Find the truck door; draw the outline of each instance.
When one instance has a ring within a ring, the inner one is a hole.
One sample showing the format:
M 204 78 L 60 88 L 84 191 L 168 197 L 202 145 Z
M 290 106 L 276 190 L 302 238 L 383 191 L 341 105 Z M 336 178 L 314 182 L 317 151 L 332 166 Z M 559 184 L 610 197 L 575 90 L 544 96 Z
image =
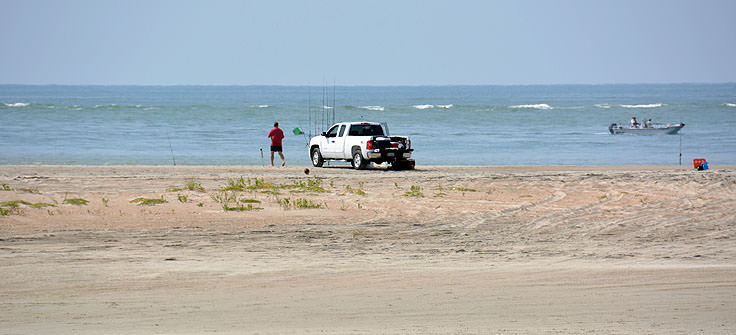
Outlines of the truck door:
M 338 144 L 337 137 L 339 128 L 344 126 L 336 125 L 329 129 L 325 136 L 326 142 L 322 149 L 323 157 L 328 158 L 342 158 L 342 154 L 338 152 Z
M 348 158 L 349 153 L 345 154 L 345 148 L 344 148 L 346 140 L 346 133 L 347 135 L 346 129 L 346 125 L 341 125 L 338 133 L 336 138 L 334 142 L 337 158 L 341 158 L 343 159 Z

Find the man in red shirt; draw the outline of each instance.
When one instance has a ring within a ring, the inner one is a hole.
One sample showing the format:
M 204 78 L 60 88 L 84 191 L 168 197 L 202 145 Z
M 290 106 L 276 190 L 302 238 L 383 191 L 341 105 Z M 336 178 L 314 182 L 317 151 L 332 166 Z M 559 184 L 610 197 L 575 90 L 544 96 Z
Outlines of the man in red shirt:
M 282 139 L 284 138 L 284 134 L 282 130 L 277 126 L 279 126 L 278 122 L 274 122 L 274 128 L 270 130 L 270 131 L 267 137 L 271 139 L 271 153 L 270 157 L 271 161 L 271 166 L 274 166 L 274 152 L 278 152 L 278 153 L 281 158 L 282 162 L 282 166 L 285 166 L 285 158 L 282 152 Z

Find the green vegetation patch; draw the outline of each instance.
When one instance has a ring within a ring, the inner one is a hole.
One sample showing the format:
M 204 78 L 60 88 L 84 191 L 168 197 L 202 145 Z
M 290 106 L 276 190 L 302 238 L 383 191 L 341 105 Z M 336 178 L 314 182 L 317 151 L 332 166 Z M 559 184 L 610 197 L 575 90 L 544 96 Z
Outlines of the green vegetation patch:
M 421 187 L 416 185 L 412 185 L 410 188 L 410 191 L 408 191 L 402 194 L 402 196 L 413 197 L 424 197 L 424 195 L 421 191 L 422 189 Z
M 302 180 L 297 180 L 290 184 L 281 184 L 281 185 L 266 181 L 262 178 L 257 178 L 253 179 L 240 177 L 239 179 L 232 179 L 228 181 L 228 185 L 221 189 L 220 191 L 259 191 L 262 193 L 279 194 L 277 190 L 282 189 L 290 189 L 292 193 L 303 193 L 305 192 L 320 193 L 330 192 L 321 186 L 321 180 L 315 178 L 306 180 L 306 182 Z
M 276 195 L 281 195 L 281 193 L 279 191 L 275 190 L 264 190 L 259 193 L 265 194 Z
M 246 205 L 248 206 L 242 205 L 234 206 L 232 207 L 227 204 L 223 204 L 223 209 L 226 211 L 250 211 L 261 210 L 265 209 L 261 207 L 256 207 L 251 203 L 250 203 Z
M 255 199 L 240 199 L 239 201 L 242 203 L 256 203 L 258 204 L 263 203 L 259 200 Z
M 57 207 L 55 206 L 57 205 L 48 203 L 40 202 L 39 203 L 35 203 L 31 205 L 32 208 L 36 208 L 53 207 Z
M 4 207 L 17 208 L 20 206 L 18 205 L 24 204 L 22 205 L 32 206 L 32 203 L 22 200 L 14 200 L 10 201 L 0 202 L 0 207 Z
M 62 203 L 65 204 L 78 205 L 80 206 L 82 205 L 86 205 L 90 202 L 88 200 L 81 198 L 67 198 L 69 199 L 64 199 Z
M 358 195 L 362 195 L 360 196 L 366 195 L 366 192 L 359 188 L 353 188 L 349 185 L 346 185 L 346 194 L 348 193 L 352 193 Z
M 5 216 L 9 215 L 15 211 L 22 205 L 28 206 L 32 208 L 57 207 L 55 204 L 46 203 L 42 202 L 36 203 L 31 203 L 27 201 L 23 200 L 13 200 L 11 201 L 0 202 L 0 216 Z
M 186 184 L 184 187 L 178 188 L 170 188 L 165 191 L 170 192 L 177 192 L 186 190 L 193 191 L 202 192 L 206 192 L 205 188 L 198 182 L 194 179 L 188 179 Z
M 13 191 L 14 189 L 8 185 L 3 183 L 3 184 L 0 185 L 0 191 Z
M 162 197 L 160 198 L 144 198 L 140 197 L 132 200 L 129 202 L 134 203 L 138 203 L 139 207 L 144 205 L 149 206 L 167 203 L 167 201 Z
M 252 191 L 266 189 L 271 189 L 276 187 L 276 185 L 270 182 L 266 182 L 262 177 L 261 179 L 257 178 L 253 179 L 249 178 L 246 179 L 241 176 L 239 179 L 233 179 L 229 180 L 228 185 L 220 190 L 223 191 Z
M 293 181 L 293 184 L 279 185 L 278 188 L 294 189 L 298 192 L 327 193 L 325 192 L 330 192 L 321 186 L 321 180 L 315 178 L 309 179 L 305 182 L 302 180 L 297 180 Z
M 290 209 L 314 209 L 323 208 L 323 203 L 315 203 L 308 199 L 304 198 L 290 199 L 292 198 L 285 198 L 280 200 L 280 204 L 282 208 L 287 210 Z

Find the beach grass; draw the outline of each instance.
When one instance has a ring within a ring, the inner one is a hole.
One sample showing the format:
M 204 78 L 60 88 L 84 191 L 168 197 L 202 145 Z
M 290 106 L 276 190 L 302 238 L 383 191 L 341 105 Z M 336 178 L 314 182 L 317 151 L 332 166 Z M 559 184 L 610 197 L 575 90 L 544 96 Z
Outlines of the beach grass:
M 306 182 L 302 180 L 296 180 L 289 184 L 276 184 L 272 182 L 265 181 L 265 178 L 247 178 L 241 177 L 237 179 L 230 179 L 225 187 L 221 188 L 220 191 L 261 191 L 261 193 L 270 193 L 274 194 L 279 192 L 277 190 L 289 189 L 291 193 L 325 193 L 330 192 L 321 186 L 321 180 L 317 179 L 318 178 L 307 179 Z
M 222 208 L 223 207 L 224 211 L 251 211 L 262 210 L 265 208 L 259 207 L 254 207 L 252 203 L 248 203 L 250 204 L 244 205 L 232 206 L 232 207 L 227 204 L 223 204 Z
M 159 198 L 147 198 L 139 197 L 130 201 L 132 203 L 138 203 L 139 206 L 149 206 L 167 203 L 167 201 L 163 197 Z
M 177 187 L 169 188 L 165 191 L 170 192 L 178 192 L 187 190 L 192 191 L 202 192 L 206 192 L 205 188 L 195 179 L 191 178 L 192 179 L 188 179 L 184 187 Z
M 279 201 L 281 207 L 286 210 L 293 209 L 316 209 L 323 208 L 323 203 L 318 203 L 312 202 L 311 200 L 304 198 L 298 198 L 294 199 L 288 198 L 284 198 Z
M 90 202 L 88 200 L 81 198 L 67 198 L 69 199 L 64 199 L 62 203 L 65 204 L 77 205 L 79 206 L 86 205 Z
M 28 206 L 32 208 L 58 207 L 54 204 L 48 203 L 43 202 L 33 203 L 23 200 L 12 200 L 8 201 L 0 202 L 0 216 L 5 216 L 9 215 L 18 209 L 21 205 Z
M 422 189 L 421 187 L 416 185 L 412 185 L 410 188 L 410 191 L 408 191 L 402 194 L 402 196 L 409 197 L 424 197 L 424 195 L 421 191 Z
M 366 195 L 366 194 L 367 193 L 360 188 L 353 188 L 349 185 L 346 185 L 346 190 L 345 194 L 350 193 L 363 196 Z

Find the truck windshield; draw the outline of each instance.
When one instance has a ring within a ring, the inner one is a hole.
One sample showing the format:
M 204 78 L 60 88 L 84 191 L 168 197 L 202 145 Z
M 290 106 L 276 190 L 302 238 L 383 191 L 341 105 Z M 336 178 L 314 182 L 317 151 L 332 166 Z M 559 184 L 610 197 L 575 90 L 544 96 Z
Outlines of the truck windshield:
M 355 124 L 350 126 L 349 132 L 349 136 L 377 136 L 384 135 L 382 127 L 380 125 L 366 124 Z

